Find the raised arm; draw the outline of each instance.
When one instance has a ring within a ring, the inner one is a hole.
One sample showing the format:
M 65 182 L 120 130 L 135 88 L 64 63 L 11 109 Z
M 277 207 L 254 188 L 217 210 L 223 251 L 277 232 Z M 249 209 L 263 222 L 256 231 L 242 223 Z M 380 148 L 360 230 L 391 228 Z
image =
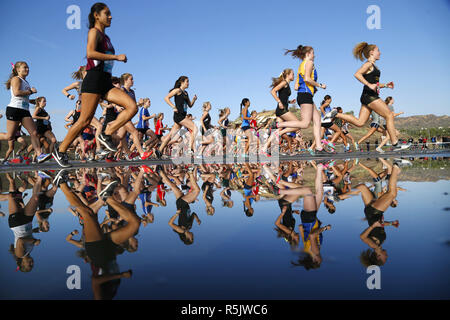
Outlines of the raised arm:
M 67 92 L 74 89 L 77 89 L 79 85 L 79 82 L 73 82 L 72 84 L 68 86 L 63 89 L 62 88 L 62 93 L 71 100 L 73 100 L 75 97 L 75 95 L 71 95 Z

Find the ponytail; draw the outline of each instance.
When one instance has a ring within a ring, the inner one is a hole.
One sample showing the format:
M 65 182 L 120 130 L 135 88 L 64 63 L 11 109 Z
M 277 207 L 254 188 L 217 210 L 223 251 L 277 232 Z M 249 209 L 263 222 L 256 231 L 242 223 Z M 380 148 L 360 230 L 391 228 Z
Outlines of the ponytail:
M 246 103 L 250 101 L 248 98 L 243 98 L 245 99 L 242 99 L 240 106 L 240 110 L 241 114 L 242 112 L 243 105 L 244 107 Z
M 294 71 L 291 69 L 285 69 L 280 75 L 280 76 L 276 78 L 272 78 L 272 83 L 270 87 L 273 88 L 274 88 L 279 85 L 282 81 L 286 80 L 288 74 L 289 74 Z
M 173 88 L 169 91 L 169 92 L 177 88 L 180 88 L 182 83 L 187 79 L 189 78 L 186 76 L 180 76 L 176 81 Z
M 11 86 L 11 80 L 16 76 L 18 76 L 18 71 L 17 71 L 22 65 L 26 65 L 27 63 L 23 61 L 19 61 L 12 65 L 12 67 L 13 67 L 10 75 L 8 79 L 5 83 L 6 89 L 9 90 L 10 90 Z
M 305 46 L 299 45 L 296 49 L 292 50 L 285 49 L 285 55 L 286 55 L 290 54 L 292 57 L 301 59 L 302 60 L 305 58 L 306 54 L 312 50 L 314 49 L 310 46 Z
M 359 42 L 353 49 L 353 56 L 357 59 L 364 61 L 364 58 L 368 59 L 370 55 L 370 51 L 371 51 L 377 46 L 373 44 L 369 44 L 366 42 Z
M 331 99 L 331 96 L 330 95 L 326 95 L 326 97 L 325 95 L 321 104 L 322 105 L 327 101 L 325 100 Z

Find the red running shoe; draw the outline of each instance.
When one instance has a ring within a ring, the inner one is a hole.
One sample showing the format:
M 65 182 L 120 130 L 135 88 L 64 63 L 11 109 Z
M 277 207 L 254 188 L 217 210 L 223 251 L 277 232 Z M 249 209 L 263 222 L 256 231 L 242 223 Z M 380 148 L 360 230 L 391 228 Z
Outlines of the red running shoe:
M 146 160 L 148 158 L 152 155 L 153 151 L 148 151 L 150 152 L 144 152 L 143 156 L 141 156 L 141 158 L 142 160 Z

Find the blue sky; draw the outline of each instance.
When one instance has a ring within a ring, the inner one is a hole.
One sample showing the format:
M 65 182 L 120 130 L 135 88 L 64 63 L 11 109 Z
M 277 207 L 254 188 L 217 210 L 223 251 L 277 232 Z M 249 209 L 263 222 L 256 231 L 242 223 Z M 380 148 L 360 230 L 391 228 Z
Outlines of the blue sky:
M 284 68 L 298 69 L 299 61 L 283 55 L 285 48 L 294 49 L 300 44 L 314 46 L 319 81 L 328 85 L 327 91 L 319 90 L 314 99 L 318 105 L 326 93 L 333 97 L 333 105 L 359 112 L 362 85 L 352 76 L 362 63 L 352 58 L 351 49 L 360 41 L 378 44 L 381 51 L 381 59 L 377 64 L 381 70 L 381 82 L 395 81 L 395 90 L 382 91 L 382 96 L 392 95 L 396 100 L 396 110 L 405 112 L 405 116 L 424 114 L 449 115 L 447 93 L 450 83 L 450 45 L 448 38 L 450 27 L 450 3 L 444 0 L 424 1 L 322 1 L 318 2 L 294 1 L 273 2 L 248 0 L 208 1 L 203 0 L 183 1 L 106 1 L 112 12 L 113 22 L 107 31 L 117 52 L 126 54 L 129 60 L 126 64 L 115 62 L 114 76 L 127 72 L 134 74 L 136 97 L 151 97 L 153 112 L 166 112 L 165 123 L 172 125 L 172 110 L 162 100 L 180 75 L 187 75 L 190 79 L 189 95 L 199 98 L 192 111 L 196 117 L 200 118 L 202 101 L 210 101 L 214 108 L 211 115 L 215 124 L 218 118 L 217 108 L 231 107 L 232 119 L 238 116 L 240 102 L 245 96 L 251 100 L 251 108 L 260 111 L 274 109 L 275 105 L 269 89 L 271 77 L 279 75 Z M 1 2 L 0 36 L 3 44 L 0 53 L 0 77 L 6 81 L 10 72 L 10 62 L 25 60 L 30 66 L 29 82 L 46 98 L 54 129 L 58 139 L 64 138 L 63 118 L 75 104 L 63 96 L 60 90 L 72 82 L 71 72 L 86 63 L 87 16 L 93 1 L 42 1 Z M 74 4 L 81 8 L 81 30 L 70 30 L 66 27 L 67 7 Z M 369 30 L 366 25 L 368 6 L 375 4 L 381 8 L 381 30 Z M 0 112 L 4 114 L 11 94 L 2 86 L 0 90 Z M 1 118 L 0 128 L 6 128 L 6 119 Z

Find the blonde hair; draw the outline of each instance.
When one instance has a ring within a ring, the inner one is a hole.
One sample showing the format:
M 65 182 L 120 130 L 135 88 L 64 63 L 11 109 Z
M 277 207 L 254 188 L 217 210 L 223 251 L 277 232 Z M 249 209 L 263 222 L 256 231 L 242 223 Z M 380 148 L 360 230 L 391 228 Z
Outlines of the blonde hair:
M 8 79 L 5 83 L 6 89 L 9 90 L 10 90 L 11 86 L 11 80 L 16 76 L 18 76 L 18 71 L 17 71 L 22 65 L 26 65 L 28 64 L 24 61 L 19 61 L 14 64 L 14 65 L 11 73 Z
M 282 73 L 276 78 L 272 78 L 272 83 L 270 87 L 273 88 L 274 88 L 278 85 L 283 81 L 286 80 L 287 76 L 292 72 L 293 74 L 293 70 L 289 68 L 285 69 L 284 69 Z
M 353 49 L 353 56 L 357 59 L 364 61 L 364 58 L 367 59 L 370 57 L 370 52 L 377 46 L 374 44 L 369 44 L 366 42 L 359 42 Z
M 37 97 L 35 100 L 36 109 L 38 106 L 40 109 L 41 105 L 41 101 L 45 99 L 45 97 L 43 96 L 39 96 L 41 97 Z
M 202 109 L 205 110 L 209 104 L 210 107 L 211 105 L 212 104 L 208 101 L 206 102 L 204 102 L 202 106 Z
M 86 68 L 85 66 L 80 66 L 78 70 L 73 72 L 72 74 L 72 78 L 75 80 L 83 80 L 83 74 L 82 76 L 83 72 L 87 69 Z
M 127 80 L 133 75 L 129 73 L 125 73 L 121 75 L 120 80 L 120 84 L 123 86 L 126 80 Z

